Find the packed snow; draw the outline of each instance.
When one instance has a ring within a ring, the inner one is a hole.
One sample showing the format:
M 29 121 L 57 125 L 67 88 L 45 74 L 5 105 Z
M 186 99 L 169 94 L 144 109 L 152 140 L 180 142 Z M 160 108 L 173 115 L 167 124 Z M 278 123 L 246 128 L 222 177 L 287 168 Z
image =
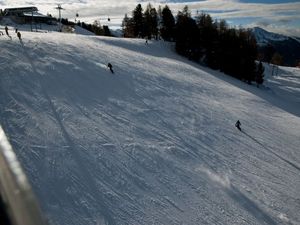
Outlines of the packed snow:
M 125 39 L 58 33 L 32 33 L 23 31 L 21 43 L 12 31 L 12 41 L 5 35 L 0 37 L 0 122 L 25 170 L 47 218 L 51 225 L 140 225 L 144 224 L 181 225 L 210 224 L 214 225 L 251 224 L 300 224 L 300 78 L 300 69 L 279 67 L 276 74 L 271 76 L 272 65 L 266 65 L 266 81 L 264 86 L 258 88 L 199 65 L 177 55 L 170 43 L 149 40 L 148 46 L 143 39 Z M 242 133 L 233 126 L 238 119 L 242 122 Z M 106 68 L 109 62 L 113 65 L 114 75 Z

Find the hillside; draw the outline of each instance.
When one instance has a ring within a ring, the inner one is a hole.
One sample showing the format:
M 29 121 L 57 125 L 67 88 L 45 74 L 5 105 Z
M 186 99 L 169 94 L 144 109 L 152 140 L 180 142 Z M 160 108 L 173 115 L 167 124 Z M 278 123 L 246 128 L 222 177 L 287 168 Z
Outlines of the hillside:
M 12 41 L 5 36 L 0 36 L 0 121 L 24 168 L 41 203 L 42 208 L 51 225 L 63 225 L 128 224 L 132 225 L 153 224 L 175 225 L 214 224 L 299 224 L 300 147 L 300 103 L 300 70 L 281 67 L 276 77 L 269 77 L 265 88 L 259 89 L 193 63 L 175 54 L 170 46 L 163 42 L 150 42 L 146 46 L 144 40 L 111 38 L 57 33 L 36 33 L 22 32 L 23 43 L 19 42 L 14 33 Z M 242 133 L 233 126 L 238 118 L 242 124 Z M 112 63 L 115 74 L 111 74 L 106 66 L 108 62 Z

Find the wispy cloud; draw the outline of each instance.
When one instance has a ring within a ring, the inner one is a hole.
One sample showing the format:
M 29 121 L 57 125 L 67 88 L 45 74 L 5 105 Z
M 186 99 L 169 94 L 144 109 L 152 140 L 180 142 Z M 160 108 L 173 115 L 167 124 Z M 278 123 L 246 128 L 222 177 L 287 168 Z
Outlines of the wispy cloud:
M 131 12 L 139 2 L 144 6 L 149 2 L 155 6 L 168 4 L 175 14 L 187 4 L 194 15 L 198 12 L 204 11 L 209 13 L 215 18 L 222 18 L 228 20 L 240 19 L 247 18 L 247 24 L 241 24 L 248 26 L 261 23 L 261 21 L 267 21 L 268 25 L 264 26 L 274 30 L 276 26 L 276 30 L 282 33 L 288 32 L 293 34 L 298 34 L 298 29 L 300 26 L 300 2 L 276 4 L 250 3 L 246 3 L 235 0 L 206 0 L 198 1 L 168 0 L 154 0 L 150 1 L 136 0 L 66 0 L 62 1 L 54 0 L 38 0 L 34 1 L 30 0 L 0 0 L 0 7 L 4 8 L 8 6 L 35 5 L 44 13 L 50 13 L 55 16 L 57 13 L 55 9 L 56 4 L 61 3 L 65 9 L 63 12 L 64 17 L 71 19 L 75 18 L 76 13 L 78 12 L 81 20 L 90 22 L 96 19 L 103 19 L 103 23 L 106 23 L 104 18 L 109 17 L 113 18 L 110 24 L 118 26 L 120 25 L 125 13 L 131 14 Z M 281 25 L 285 23 L 285 27 Z

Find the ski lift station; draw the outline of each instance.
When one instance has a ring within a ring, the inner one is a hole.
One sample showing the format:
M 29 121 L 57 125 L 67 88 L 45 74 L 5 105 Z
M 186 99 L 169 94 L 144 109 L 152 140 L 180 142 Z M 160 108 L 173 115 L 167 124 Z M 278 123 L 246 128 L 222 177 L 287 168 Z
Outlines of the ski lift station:
M 3 12 L 4 17 L 10 18 L 10 19 L 16 23 L 20 24 L 33 23 L 41 23 L 52 24 L 55 22 L 55 18 L 54 18 L 50 16 L 39 13 L 37 7 L 32 6 L 30 7 L 24 7 L 8 8 L 4 9 Z

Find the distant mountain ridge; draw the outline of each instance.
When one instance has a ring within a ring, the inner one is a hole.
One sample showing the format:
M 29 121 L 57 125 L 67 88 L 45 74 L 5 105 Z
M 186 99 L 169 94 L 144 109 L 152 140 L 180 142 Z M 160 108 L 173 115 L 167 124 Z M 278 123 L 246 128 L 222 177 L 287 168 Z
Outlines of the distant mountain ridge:
M 299 63 L 300 59 L 300 38 L 298 37 L 292 37 L 267 31 L 259 27 L 254 27 L 251 31 L 255 37 L 258 45 L 258 49 L 259 53 L 263 54 L 267 54 L 266 53 L 267 46 L 271 46 L 273 49 L 274 53 L 276 52 L 280 54 L 283 58 L 283 65 L 288 66 L 295 66 Z
M 254 27 L 252 30 L 252 31 L 256 38 L 258 44 L 263 45 L 263 44 L 267 44 L 271 41 L 285 41 L 289 39 L 290 38 L 284 35 L 270 32 L 263 29 L 259 27 Z

